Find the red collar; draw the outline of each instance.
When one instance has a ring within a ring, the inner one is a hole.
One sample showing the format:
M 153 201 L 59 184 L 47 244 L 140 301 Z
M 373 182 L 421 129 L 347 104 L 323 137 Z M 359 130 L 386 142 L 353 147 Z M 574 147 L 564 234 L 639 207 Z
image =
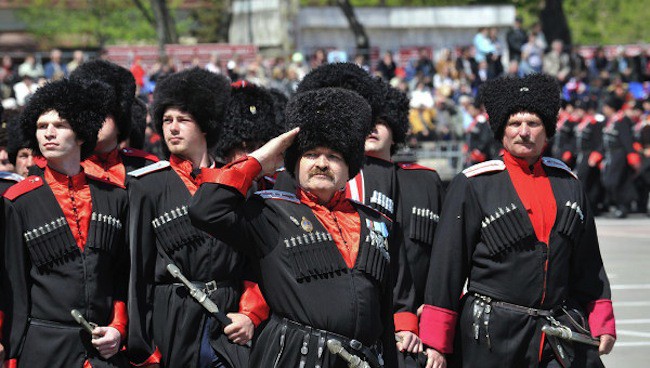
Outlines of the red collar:
M 521 172 L 527 175 L 542 176 L 546 175 L 543 169 L 541 159 L 541 155 L 535 163 L 531 165 L 524 159 L 516 157 L 506 150 L 504 150 L 503 160 L 509 170 L 516 170 Z
M 342 204 L 347 203 L 347 199 L 345 195 L 345 190 L 341 190 L 336 192 L 332 198 L 328 203 L 324 205 L 320 204 L 317 196 L 299 187 L 297 191 L 297 195 L 301 202 L 305 204 L 311 208 L 318 207 L 324 207 L 330 210 L 335 210 L 340 208 Z
M 112 166 L 121 163 L 121 159 L 120 152 L 119 148 L 116 147 L 115 149 L 110 151 L 107 153 L 95 153 L 88 158 L 107 166 Z
M 176 171 L 183 174 L 181 175 L 185 177 L 191 178 L 191 174 L 193 170 L 193 165 L 191 161 L 172 154 L 169 159 L 172 168 Z
M 44 174 L 45 181 L 51 184 L 55 183 L 63 186 L 67 186 L 72 182 L 72 189 L 76 191 L 82 188 L 87 182 L 85 173 L 83 169 L 77 174 L 73 176 L 68 176 L 64 174 L 60 173 L 53 169 L 48 166 L 46 166 Z

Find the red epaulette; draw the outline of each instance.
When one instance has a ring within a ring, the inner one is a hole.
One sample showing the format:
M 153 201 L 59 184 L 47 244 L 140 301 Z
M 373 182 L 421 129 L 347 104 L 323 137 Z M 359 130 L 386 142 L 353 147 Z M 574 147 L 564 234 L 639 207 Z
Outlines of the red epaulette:
M 416 163 L 410 163 L 400 162 L 402 163 L 398 163 L 398 166 L 403 169 L 408 170 L 426 170 L 436 172 L 436 170 Z
M 12 186 L 5 192 L 3 196 L 8 199 L 12 201 L 24 194 L 40 187 L 45 183 L 42 177 L 36 176 L 30 176 L 25 179 Z
M 122 183 L 117 183 L 110 180 L 109 179 L 97 176 L 87 173 L 85 173 L 86 177 L 92 180 L 97 181 L 104 183 L 109 184 L 116 187 L 124 189 L 126 188 L 124 184 Z
M 146 159 L 153 162 L 158 162 L 159 158 L 156 156 L 148 152 L 141 150 L 128 147 L 124 148 L 120 151 L 123 155 L 131 157 L 137 157 Z
M 33 164 L 42 169 L 44 169 L 47 165 L 47 160 L 42 156 L 34 156 L 33 159 Z

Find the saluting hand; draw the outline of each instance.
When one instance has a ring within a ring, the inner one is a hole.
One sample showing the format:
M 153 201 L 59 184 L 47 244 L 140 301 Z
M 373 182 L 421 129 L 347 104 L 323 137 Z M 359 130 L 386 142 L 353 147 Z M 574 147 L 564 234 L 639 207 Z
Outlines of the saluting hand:
M 237 313 L 228 313 L 227 315 L 232 321 L 232 323 L 224 327 L 224 332 L 230 341 L 240 345 L 245 345 L 252 339 L 254 331 L 254 325 L 251 319 L 247 316 L 243 314 Z
M 295 128 L 278 136 L 270 140 L 264 145 L 250 154 L 248 155 L 255 158 L 259 162 L 262 167 L 262 175 L 272 174 L 277 169 L 283 165 L 283 159 L 284 161 L 283 153 L 292 143 L 299 131 L 299 128 Z M 293 170 L 293 168 L 287 168 L 287 170 Z
M 103 359 L 108 359 L 114 355 L 119 351 L 121 339 L 121 335 L 118 330 L 112 327 L 96 327 L 92 333 L 92 342 L 93 346 L 97 349 Z
M 446 368 L 446 360 L 445 356 L 436 350 L 432 348 L 427 348 L 426 351 L 427 359 L 427 363 L 426 368 Z

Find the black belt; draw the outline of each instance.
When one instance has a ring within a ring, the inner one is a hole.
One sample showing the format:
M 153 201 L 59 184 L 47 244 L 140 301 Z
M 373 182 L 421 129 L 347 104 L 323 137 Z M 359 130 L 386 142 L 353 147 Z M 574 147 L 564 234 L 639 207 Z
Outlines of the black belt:
M 228 287 L 236 288 L 238 285 L 236 281 L 230 280 L 218 281 L 212 280 L 207 282 L 199 281 L 191 281 L 191 283 L 206 294 L 209 295 L 221 288 Z M 182 283 L 171 283 L 169 284 L 156 284 L 159 285 L 186 286 Z
M 28 320 L 30 324 L 36 326 L 52 328 L 61 329 L 69 329 L 78 330 L 83 328 L 78 324 L 73 322 L 71 323 L 48 320 L 46 320 L 32 317 Z
M 340 334 L 326 330 L 319 329 L 285 318 L 273 314 L 270 318 L 285 327 L 303 332 L 305 336 L 301 350 L 301 353 L 305 359 L 308 352 L 307 349 L 311 335 L 319 337 L 319 358 L 322 351 L 327 350 L 326 341 L 331 338 L 335 339 L 341 342 L 342 346 L 347 349 L 350 348 L 350 353 L 358 355 L 374 368 L 383 368 L 383 358 L 371 348 L 364 345 L 358 340 L 349 338 Z
M 557 314 L 557 312 L 562 308 L 562 304 L 552 309 L 547 310 L 524 306 L 497 300 L 487 296 L 475 292 L 472 294 L 476 297 L 493 306 L 495 306 L 511 311 L 526 314 L 535 317 L 539 316 L 544 317 L 550 317 Z

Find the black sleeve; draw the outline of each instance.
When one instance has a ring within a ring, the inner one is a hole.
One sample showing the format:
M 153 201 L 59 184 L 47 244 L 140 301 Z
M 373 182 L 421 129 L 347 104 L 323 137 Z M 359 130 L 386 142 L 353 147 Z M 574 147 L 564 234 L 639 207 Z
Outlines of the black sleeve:
M 4 296 L 3 294 L 5 312 L 4 331 L 4 336 L 6 359 L 16 359 L 20 357 L 24 340 L 28 325 L 28 319 L 30 314 L 29 271 L 31 267 L 31 262 L 27 253 L 27 248 L 24 243 L 22 234 L 23 228 L 22 219 L 12 202 L 4 198 L 5 222 L 4 252 L 6 269 L 3 275 Z
M 244 252 L 254 258 L 260 258 L 272 251 L 277 243 L 271 240 L 278 238 L 276 225 L 272 220 L 278 217 L 270 211 L 269 207 L 265 207 L 262 199 L 254 194 L 247 200 L 239 191 L 232 187 L 225 185 L 213 183 L 203 183 L 191 199 L 189 209 L 189 215 L 193 225 L 236 249 Z
M 577 239 L 571 261 L 571 274 L 569 278 L 571 285 L 571 295 L 585 308 L 590 302 L 601 299 L 611 299 L 611 293 L 609 281 L 604 267 L 600 251 L 595 223 L 589 202 L 586 198 L 586 195 L 582 191 L 581 200 L 581 208 L 585 209 L 584 214 L 585 227 L 579 238 Z
M 128 231 L 127 235 L 130 246 L 130 261 L 131 265 L 128 300 L 129 325 L 128 330 L 128 351 L 129 359 L 134 363 L 141 363 L 147 360 L 156 350 L 156 346 L 153 340 L 153 309 L 155 278 L 155 268 L 157 257 L 157 252 L 155 235 L 151 221 L 155 215 L 153 201 L 147 195 L 148 191 L 139 180 L 130 180 L 128 192 L 129 200 Z
M 433 245 L 425 295 L 425 303 L 456 312 L 459 310 L 461 293 L 470 270 L 471 258 L 474 249 L 480 238 L 481 219 L 477 201 L 469 180 L 464 174 L 459 174 L 450 184 L 443 206 Z

